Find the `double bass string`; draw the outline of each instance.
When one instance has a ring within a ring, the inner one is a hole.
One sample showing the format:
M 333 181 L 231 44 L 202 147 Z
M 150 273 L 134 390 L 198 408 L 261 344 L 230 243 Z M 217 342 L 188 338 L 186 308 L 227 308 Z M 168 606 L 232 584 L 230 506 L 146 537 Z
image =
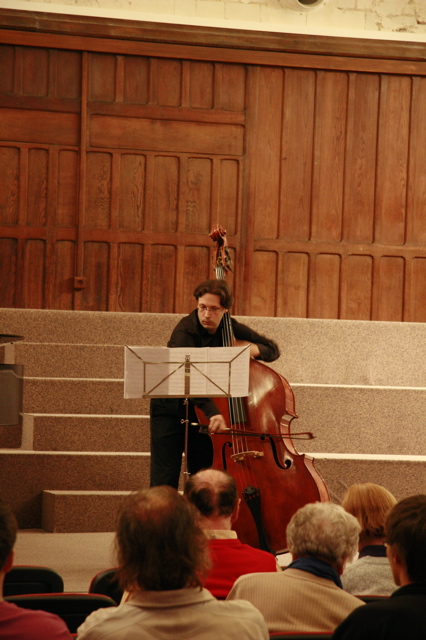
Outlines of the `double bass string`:
M 235 455 L 241 455 L 243 462 L 238 467 L 239 478 L 243 478 L 246 486 L 254 484 L 254 474 L 251 467 L 251 461 L 248 457 L 243 455 L 248 451 L 248 443 L 247 436 L 232 433 L 231 437 L 233 449 Z M 231 428 L 235 425 L 239 425 L 241 431 L 245 431 L 246 414 L 243 402 L 243 398 L 239 397 L 235 398 L 231 397 L 228 400 Z M 225 346 L 233 346 L 234 342 L 234 337 L 231 319 L 228 311 L 224 314 L 223 331 L 223 341 Z

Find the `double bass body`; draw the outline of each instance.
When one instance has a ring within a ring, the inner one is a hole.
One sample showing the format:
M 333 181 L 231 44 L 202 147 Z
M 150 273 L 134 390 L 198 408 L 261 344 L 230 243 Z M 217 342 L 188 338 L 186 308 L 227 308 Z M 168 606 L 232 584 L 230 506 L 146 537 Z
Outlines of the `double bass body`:
M 242 497 L 239 515 L 234 527 L 242 542 L 274 552 L 281 552 L 287 549 L 285 532 L 288 523 L 292 516 L 300 507 L 309 502 L 329 500 L 329 495 L 323 480 L 314 467 L 312 459 L 296 450 L 291 439 L 290 426 L 292 419 L 297 417 L 295 410 L 294 395 L 289 383 L 279 374 L 263 363 L 253 360 L 250 364 L 249 396 L 242 399 L 244 416 L 240 416 L 240 410 L 235 411 L 232 405 L 232 399 L 216 398 L 215 402 L 231 429 L 230 434 L 215 434 L 212 438 L 214 453 L 213 468 L 224 469 L 235 478 L 239 492 Z

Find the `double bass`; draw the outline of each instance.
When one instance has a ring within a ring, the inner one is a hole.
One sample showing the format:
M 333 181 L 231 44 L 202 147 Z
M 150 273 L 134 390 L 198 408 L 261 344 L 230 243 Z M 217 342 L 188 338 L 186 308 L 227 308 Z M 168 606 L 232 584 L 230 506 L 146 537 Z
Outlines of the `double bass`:
M 215 398 L 215 403 L 226 420 L 229 432 L 211 434 L 214 454 L 212 468 L 224 470 L 234 477 L 241 500 L 239 515 L 234 527 L 240 540 L 245 543 L 275 553 L 287 551 L 286 527 L 293 514 L 306 503 L 329 500 L 329 493 L 310 456 L 298 453 L 291 439 L 297 437 L 311 439 L 311 433 L 291 434 L 291 423 L 297 417 L 293 390 L 285 378 L 264 363 L 251 359 L 249 374 L 249 395 L 244 398 Z M 223 280 L 232 266 L 225 231 L 219 225 L 212 230 L 210 235 L 217 244 L 214 259 L 215 277 Z M 233 346 L 237 344 L 233 334 L 231 318 L 228 310 L 223 317 L 223 346 Z M 196 408 L 197 416 L 202 425 L 207 421 L 201 410 Z

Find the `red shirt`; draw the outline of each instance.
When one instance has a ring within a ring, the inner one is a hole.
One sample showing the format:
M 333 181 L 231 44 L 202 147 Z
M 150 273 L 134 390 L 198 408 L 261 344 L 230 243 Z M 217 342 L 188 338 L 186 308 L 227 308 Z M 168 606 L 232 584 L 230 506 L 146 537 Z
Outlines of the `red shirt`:
M 39 610 L 32 610 L 17 606 L 13 603 L 4 601 L 0 603 L 0 637 L 9 640 L 71 640 L 71 635 L 65 622 L 59 617 L 51 613 Z
M 230 538 L 218 539 L 212 538 L 208 540 L 212 563 L 212 568 L 204 585 L 216 598 L 223 599 L 227 596 L 235 581 L 238 577 L 249 573 L 268 572 L 277 572 L 277 566 L 276 559 L 271 553 L 257 549 L 246 544 L 241 543 L 237 538 Z

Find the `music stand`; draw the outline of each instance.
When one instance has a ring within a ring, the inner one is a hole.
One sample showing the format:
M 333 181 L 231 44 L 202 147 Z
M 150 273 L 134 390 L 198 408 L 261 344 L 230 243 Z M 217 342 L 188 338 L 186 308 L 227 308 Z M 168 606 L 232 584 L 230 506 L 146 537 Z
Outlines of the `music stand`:
M 132 347 L 125 345 L 125 365 L 124 398 L 157 397 L 175 397 L 184 399 L 185 409 L 185 441 L 184 483 L 188 475 L 187 462 L 189 415 L 189 399 L 193 397 L 243 397 L 248 395 L 249 377 L 249 360 L 250 356 L 249 345 L 242 347 L 192 348 L 142 347 Z

